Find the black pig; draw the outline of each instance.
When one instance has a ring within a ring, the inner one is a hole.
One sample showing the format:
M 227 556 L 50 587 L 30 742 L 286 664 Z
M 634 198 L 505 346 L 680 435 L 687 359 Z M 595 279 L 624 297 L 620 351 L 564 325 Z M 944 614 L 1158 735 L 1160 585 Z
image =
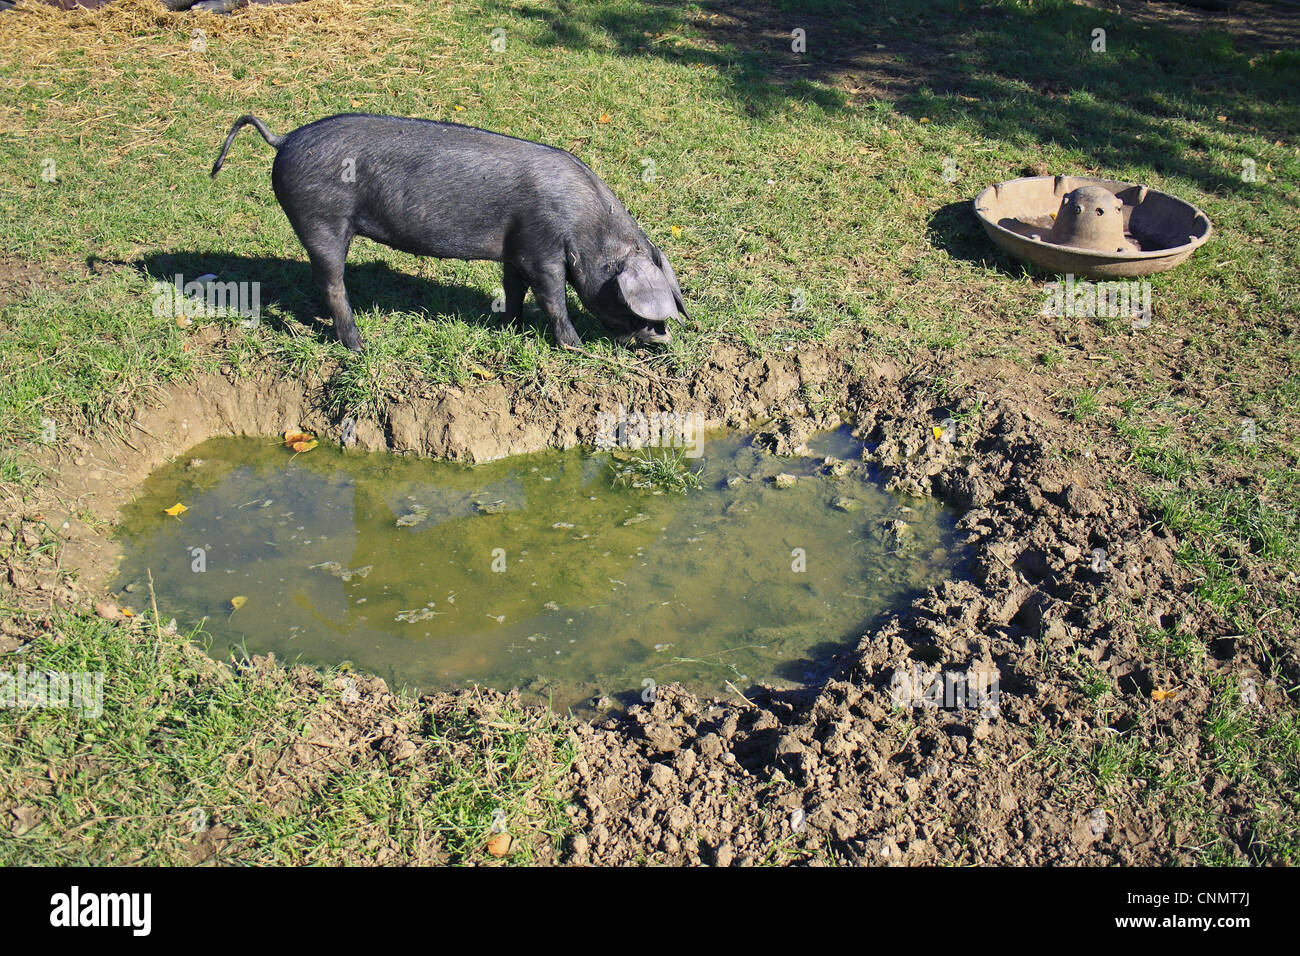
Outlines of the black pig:
M 354 351 L 363 348 L 344 287 L 344 265 L 353 236 L 359 235 L 419 256 L 502 261 L 506 319 L 517 322 L 529 287 L 550 321 L 557 343 L 568 348 L 582 346 L 566 310 L 566 280 L 582 301 L 621 342 L 668 343 L 667 319 L 687 315 L 683 297 L 671 265 L 610 190 L 586 165 L 565 150 L 457 124 L 364 114 L 345 114 L 324 118 L 278 138 L 251 114 L 240 117 L 233 125 L 210 174 L 215 178 L 239 129 L 250 123 L 277 152 L 272 171 L 272 188 L 308 254 L 316 280 L 325 297 L 340 341 Z

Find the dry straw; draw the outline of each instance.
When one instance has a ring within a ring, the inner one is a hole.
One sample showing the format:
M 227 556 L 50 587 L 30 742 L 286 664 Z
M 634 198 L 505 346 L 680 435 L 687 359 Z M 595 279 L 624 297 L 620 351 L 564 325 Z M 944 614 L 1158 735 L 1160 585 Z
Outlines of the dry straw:
M 24 0 L 13 10 L 0 16 L 0 88 L 12 92 L 33 87 L 42 93 L 39 103 L 20 109 L 10 96 L 0 96 L 0 133 L 44 131 L 56 138 L 84 141 L 89 133 L 118 140 L 116 124 L 128 119 L 141 133 L 156 134 L 171 123 L 176 85 L 161 82 L 162 76 L 185 79 L 186 96 L 203 87 L 235 105 L 278 97 L 276 90 L 295 91 L 293 107 L 310 113 L 312 93 L 363 66 L 374 79 L 373 89 L 359 91 L 352 108 L 370 108 L 365 99 L 381 96 L 388 83 L 407 82 L 425 66 L 411 48 L 424 37 L 411 25 L 431 12 L 407 0 L 311 0 L 289 5 L 247 6 L 230 15 L 167 10 L 156 0 L 115 0 L 102 8 L 62 10 L 33 0 Z M 147 108 L 124 112 L 110 92 L 125 88 L 146 90 L 152 100 Z M 374 64 L 381 55 L 388 61 L 376 72 Z M 240 63 L 257 64 L 250 70 L 237 69 Z M 439 57 L 424 51 L 423 59 Z
M 400 0 L 310 0 L 295 4 L 247 6 L 227 16 L 197 11 L 170 12 L 157 0 L 117 0 L 95 10 L 80 8 L 64 10 L 31 0 L 23 0 L 0 21 L 0 59 L 35 67 L 62 63 L 71 50 L 87 61 L 115 61 L 127 54 L 152 51 L 161 37 L 188 37 L 196 30 L 203 30 L 207 41 L 242 40 L 282 41 L 307 34 L 323 58 L 360 51 L 373 52 L 377 38 L 410 31 L 399 28 L 384 15 L 384 10 L 406 5 Z
M 308 29 L 328 43 L 332 38 L 370 35 L 376 26 L 372 14 L 384 6 L 393 6 L 380 0 L 307 0 L 294 4 L 247 6 L 227 16 L 198 11 L 169 11 L 157 0 L 116 0 L 92 11 L 81 7 L 65 10 L 33 0 L 21 0 L 16 8 L 5 15 L 0 38 L 0 50 L 7 52 L 28 50 L 38 54 L 46 50 L 96 46 L 119 51 L 133 40 L 150 40 L 162 29 L 201 28 L 214 37 L 284 36 L 285 31 Z

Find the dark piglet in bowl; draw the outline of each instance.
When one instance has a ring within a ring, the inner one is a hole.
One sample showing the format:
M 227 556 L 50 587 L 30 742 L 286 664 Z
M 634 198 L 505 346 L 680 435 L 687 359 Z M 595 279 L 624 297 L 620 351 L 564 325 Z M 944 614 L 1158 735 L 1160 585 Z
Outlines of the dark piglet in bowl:
M 666 321 L 687 316 L 682 294 L 672 267 L 608 187 L 586 165 L 565 150 L 457 124 L 364 114 L 345 114 L 325 118 L 278 137 L 253 115 L 241 116 L 232 127 L 211 173 L 215 178 L 239 129 L 250 123 L 277 152 L 272 171 L 273 190 L 309 256 L 315 280 L 323 292 L 340 341 L 354 352 L 362 347 L 344 284 L 344 266 L 352 239 L 359 235 L 403 251 L 426 256 L 502 262 L 506 320 L 518 322 L 525 293 L 531 288 L 560 345 L 578 349 L 582 344 L 568 316 L 565 283 L 573 286 L 582 302 L 620 342 L 665 343 L 671 339 Z

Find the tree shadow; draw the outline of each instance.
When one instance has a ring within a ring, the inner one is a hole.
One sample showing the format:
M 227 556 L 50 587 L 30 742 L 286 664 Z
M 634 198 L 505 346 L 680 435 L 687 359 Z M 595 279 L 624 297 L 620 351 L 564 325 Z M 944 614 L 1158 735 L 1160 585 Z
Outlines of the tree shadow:
M 614 49 L 618 55 L 713 68 L 745 111 L 759 116 L 783 109 L 791 101 L 811 102 L 830 112 L 884 102 L 915 119 L 969 129 L 1035 153 L 1046 143 L 1058 143 L 1085 153 L 1089 164 L 1103 169 L 1137 166 L 1186 179 L 1209 191 L 1260 190 L 1266 183 L 1242 183 L 1239 156 L 1223 161 L 1224 138 L 1205 134 L 1204 123 L 1221 117 L 1224 132 L 1279 139 L 1300 129 L 1293 91 L 1300 82 L 1300 53 L 1290 47 L 1300 27 L 1300 9 L 1242 3 L 1249 16 L 1166 5 L 1159 21 L 1128 0 L 1118 12 L 1057 0 L 1041 0 L 1032 6 L 971 0 L 886 0 L 868 5 L 850 0 L 787 0 L 743 4 L 735 0 L 703 0 L 693 9 L 658 0 L 634 5 L 566 0 L 544 9 L 511 0 L 498 0 L 497 9 L 538 25 L 537 43 L 577 51 Z M 1096 29 L 1106 31 L 1106 52 L 1094 51 Z M 798 50 L 793 31 L 803 30 L 806 49 Z

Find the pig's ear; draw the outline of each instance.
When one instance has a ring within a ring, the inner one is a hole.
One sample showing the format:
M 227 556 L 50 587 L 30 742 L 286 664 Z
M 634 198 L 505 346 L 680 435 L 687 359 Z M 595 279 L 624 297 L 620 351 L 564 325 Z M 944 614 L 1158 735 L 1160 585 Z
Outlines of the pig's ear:
M 651 321 L 665 321 L 677 313 L 672 289 L 664 273 L 645 257 L 633 256 L 626 261 L 616 277 L 619 300 L 640 318 Z
M 682 317 L 686 319 L 690 318 L 685 306 L 684 299 L 676 276 L 668 259 L 657 246 L 651 243 L 655 263 L 663 273 L 670 287 L 676 306 Z

